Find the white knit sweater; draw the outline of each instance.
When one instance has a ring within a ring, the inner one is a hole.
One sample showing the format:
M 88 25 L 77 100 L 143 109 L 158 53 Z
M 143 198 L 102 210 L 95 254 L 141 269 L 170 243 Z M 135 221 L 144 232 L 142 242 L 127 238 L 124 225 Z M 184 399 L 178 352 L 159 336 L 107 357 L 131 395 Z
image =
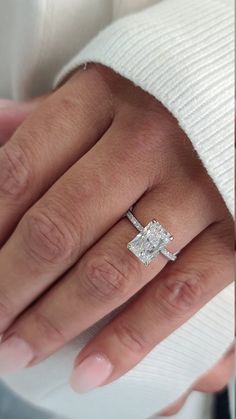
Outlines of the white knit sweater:
M 113 0 L 8 0 L 0 0 L 0 95 L 24 99 L 47 91 L 73 69 L 86 62 L 98 62 L 110 67 L 156 97 L 173 113 L 188 136 L 223 197 L 229 209 L 233 213 L 234 121 L 233 69 L 234 65 L 233 48 L 234 22 L 232 0 Z M 216 362 L 232 342 L 234 332 L 233 317 L 233 286 L 222 292 L 189 321 L 156 348 L 132 371 L 113 384 L 80 398 L 76 396 L 68 389 L 67 380 L 73 357 L 78 349 L 103 323 L 94 328 L 45 362 L 31 370 L 22 372 L 6 380 L 15 390 L 30 400 L 49 407 L 73 418 L 136 419 L 145 419 L 174 400 L 190 386 L 196 379 Z

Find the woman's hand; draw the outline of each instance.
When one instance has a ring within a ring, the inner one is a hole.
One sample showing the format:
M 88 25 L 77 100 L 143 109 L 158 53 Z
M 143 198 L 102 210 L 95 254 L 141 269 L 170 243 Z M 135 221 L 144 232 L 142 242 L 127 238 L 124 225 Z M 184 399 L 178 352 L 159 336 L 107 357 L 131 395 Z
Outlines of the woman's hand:
M 0 239 L 2 246 L 0 254 L 0 331 L 3 335 L 3 342 L 0 347 L 0 373 L 5 373 L 38 363 L 123 303 L 128 303 L 118 315 L 83 349 L 76 360 L 71 382 L 74 389 L 83 392 L 113 381 L 133 367 L 156 345 L 176 329 L 233 280 L 233 222 L 221 198 L 202 166 L 189 141 L 171 114 L 155 99 L 104 67 L 92 65 L 85 71 L 77 71 L 61 88 L 45 99 L 0 151 Z M 144 225 L 153 219 L 160 221 L 175 237 L 168 249 L 180 253 L 176 262 L 167 264 L 167 259 L 161 255 L 146 268 L 127 248 L 127 244 L 137 233 L 132 225 L 123 215 L 134 204 L 133 212 Z

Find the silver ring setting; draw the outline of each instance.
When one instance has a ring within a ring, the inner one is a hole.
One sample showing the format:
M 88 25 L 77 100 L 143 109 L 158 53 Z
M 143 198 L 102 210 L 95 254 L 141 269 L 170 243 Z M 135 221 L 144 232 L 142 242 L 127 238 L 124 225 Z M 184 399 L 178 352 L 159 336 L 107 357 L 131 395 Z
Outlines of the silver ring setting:
M 153 220 L 145 227 L 140 223 L 130 210 L 126 214 L 126 216 L 133 225 L 139 232 L 137 236 L 133 240 L 128 243 L 127 247 L 146 267 L 160 254 L 164 255 L 167 259 L 171 261 L 175 261 L 178 255 L 169 251 L 166 247 L 173 239 L 173 237 L 157 220 Z

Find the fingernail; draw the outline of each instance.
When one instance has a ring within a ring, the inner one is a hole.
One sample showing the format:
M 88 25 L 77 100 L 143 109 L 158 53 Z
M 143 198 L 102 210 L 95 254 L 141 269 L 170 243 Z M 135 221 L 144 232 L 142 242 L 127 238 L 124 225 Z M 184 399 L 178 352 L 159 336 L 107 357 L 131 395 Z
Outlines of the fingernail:
M 104 384 L 111 374 L 113 369 L 113 366 L 107 357 L 101 354 L 93 354 L 87 358 L 75 368 L 72 374 L 71 379 L 71 385 L 74 390 L 79 393 L 84 393 L 94 389 Z
M 10 336 L 7 340 L 0 344 L 0 375 L 5 375 L 3 374 L 11 373 L 24 368 L 30 363 L 34 356 L 33 352 L 31 348 L 28 343 L 27 343 L 22 339 L 16 336 Z

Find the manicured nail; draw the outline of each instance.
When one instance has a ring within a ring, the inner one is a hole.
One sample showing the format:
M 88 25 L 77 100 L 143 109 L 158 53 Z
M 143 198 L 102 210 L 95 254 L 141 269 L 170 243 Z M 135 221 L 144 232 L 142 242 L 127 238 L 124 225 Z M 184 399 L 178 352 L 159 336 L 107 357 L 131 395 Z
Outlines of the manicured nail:
M 20 338 L 16 336 L 10 336 L 7 340 L 0 344 L 0 375 L 3 375 L 17 371 L 17 370 L 25 368 L 30 362 L 34 356 L 33 352 L 30 346 L 25 341 Z
M 84 393 L 94 389 L 104 384 L 111 374 L 113 369 L 113 366 L 107 357 L 103 355 L 98 353 L 99 354 L 94 354 L 86 358 L 83 362 L 76 366 L 72 374 L 71 379 L 71 385 L 74 390 L 79 393 Z

